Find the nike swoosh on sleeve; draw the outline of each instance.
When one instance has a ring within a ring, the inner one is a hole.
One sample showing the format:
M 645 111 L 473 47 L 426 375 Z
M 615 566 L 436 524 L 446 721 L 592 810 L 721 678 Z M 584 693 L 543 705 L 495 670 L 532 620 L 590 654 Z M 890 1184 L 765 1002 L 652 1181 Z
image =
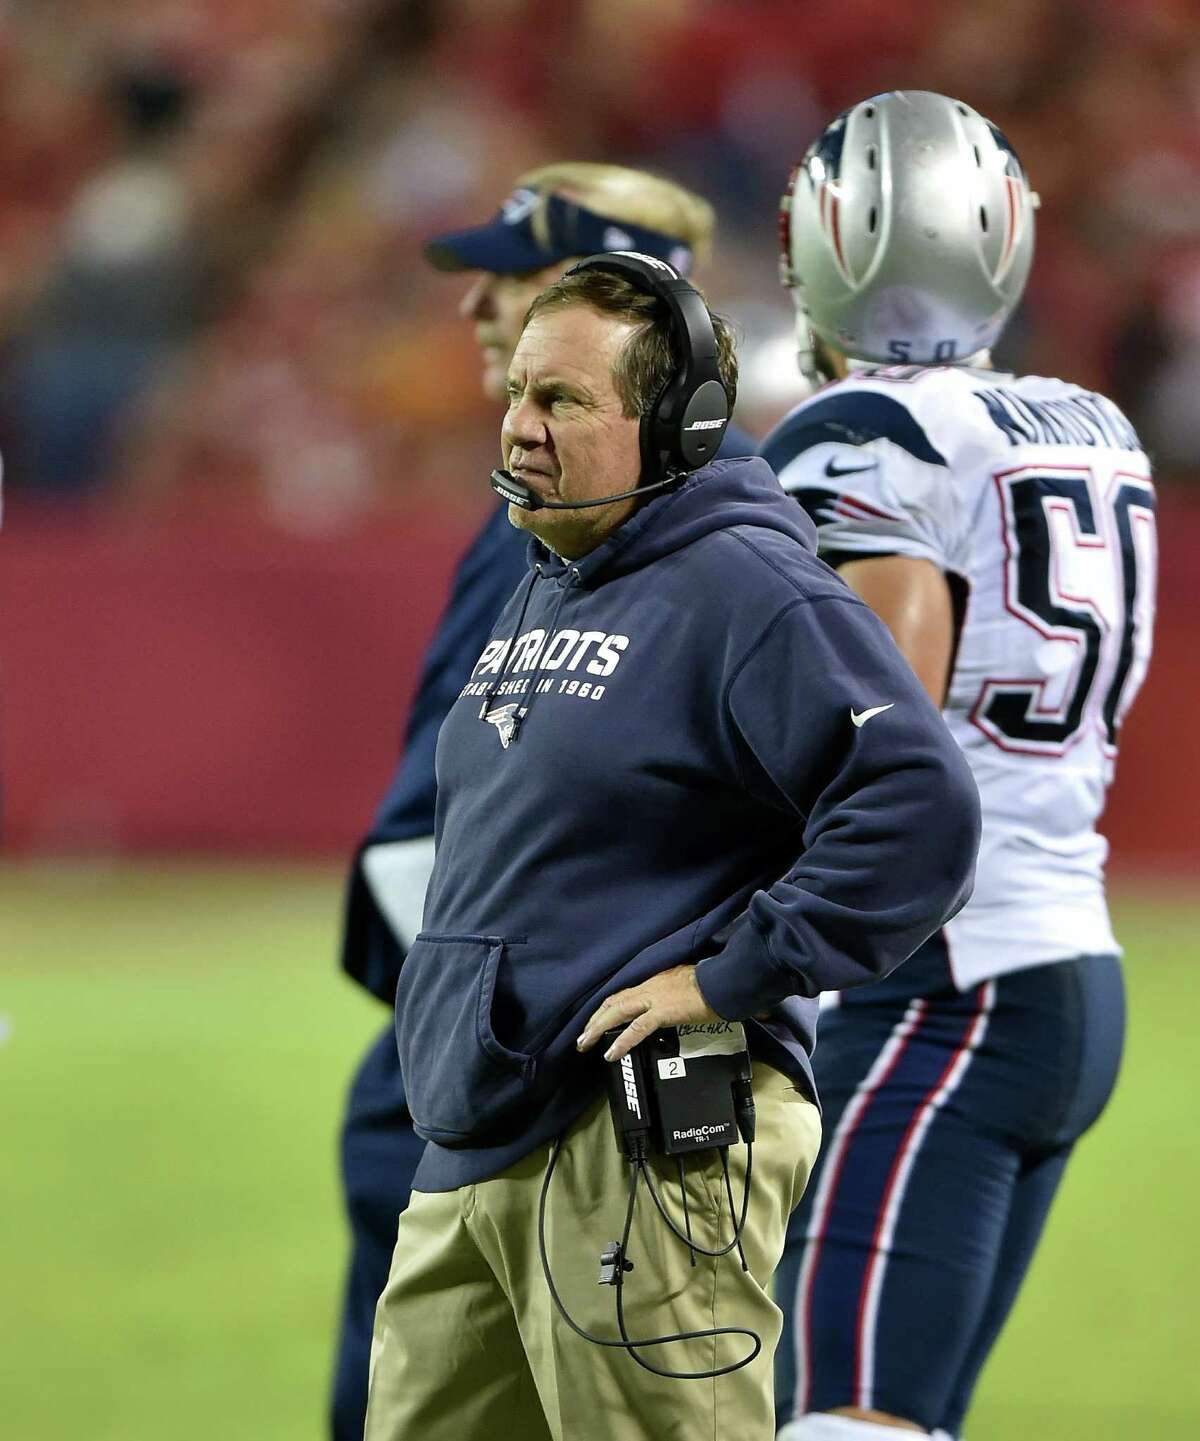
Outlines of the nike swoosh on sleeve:
M 858 474 L 873 470 L 878 468 L 878 462 L 859 466 L 839 466 L 835 460 L 831 459 L 825 463 L 824 472 L 825 476 L 831 479 L 854 474 Z
M 852 708 L 849 716 L 855 728 L 860 728 L 870 719 L 892 708 L 895 703 L 888 703 L 856 713 Z

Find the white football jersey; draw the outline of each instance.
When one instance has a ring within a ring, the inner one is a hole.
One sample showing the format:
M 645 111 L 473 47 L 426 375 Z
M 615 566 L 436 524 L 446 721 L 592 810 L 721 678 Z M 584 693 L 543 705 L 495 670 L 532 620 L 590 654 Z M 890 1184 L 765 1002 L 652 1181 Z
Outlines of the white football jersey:
M 1155 503 L 1149 463 L 1129 423 L 1109 400 L 1059 380 L 953 367 L 868 369 L 822 389 L 794 410 L 769 437 L 761 452 L 818 525 L 821 554 L 833 562 L 856 556 L 896 554 L 929 559 L 946 573 L 964 610 L 944 716 L 973 770 L 982 800 L 983 832 L 974 897 L 945 930 L 955 981 L 964 988 L 990 976 L 1081 954 L 1117 951 L 1102 887 L 1107 842 L 1095 831 L 1115 762 L 1118 728 L 1145 675 L 1150 657 L 1156 572 Z

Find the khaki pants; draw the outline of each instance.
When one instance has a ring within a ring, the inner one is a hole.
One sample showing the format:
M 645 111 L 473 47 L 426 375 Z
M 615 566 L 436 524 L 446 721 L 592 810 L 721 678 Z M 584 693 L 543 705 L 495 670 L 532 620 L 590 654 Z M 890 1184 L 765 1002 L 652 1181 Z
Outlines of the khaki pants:
M 663 1379 L 643 1370 L 624 1350 L 593 1345 L 573 1333 L 553 1308 L 538 1255 L 537 1206 L 549 1151 L 544 1146 L 494 1179 L 446 1193 L 414 1193 L 400 1224 L 391 1273 L 376 1313 L 365 1441 L 663 1441 L 769 1441 L 774 1435 L 772 1361 L 782 1319 L 769 1294 L 770 1279 L 782 1252 L 788 1215 L 800 1199 L 819 1146 L 820 1126 L 816 1108 L 779 1072 L 754 1065 L 757 1124 L 750 1204 L 742 1239 L 749 1270 L 743 1273 L 736 1253 L 690 1265 L 686 1246 L 668 1232 L 641 1183 L 627 1257 L 635 1263 L 624 1289 L 627 1332 L 634 1339 L 729 1325 L 747 1327 L 762 1337 L 762 1351 L 749 1366 L 714 1380 Z M 607 1102 L 599 1101 L 567 1133 L 551 1184 L 546 1211 L 546 1248 L 558 1292 L 576 1323 L 597 1336 L 617 1337 L 614 1289 L 597 1285 L 600 1251 L 621 1235 L 628 1192 L 628 1165 L 616 1150 Z M 720 1163 L 711 1152 L 687 1158 L 686 1183 L 693 1236 L 711 1250 L 730 1239 L 730 1223 Z M 640 1354 L 663 1369 L 698 1372 L 736 1361 L 751 1349 L 749 1337 L 734 1335 L 646 1348 Z M 668 1212 L 683 1230 L 677 1166 L 657 1157 L 649 1164 Z M 735 1200 L 740 1210 L 745 1146 L 728 1151 Z

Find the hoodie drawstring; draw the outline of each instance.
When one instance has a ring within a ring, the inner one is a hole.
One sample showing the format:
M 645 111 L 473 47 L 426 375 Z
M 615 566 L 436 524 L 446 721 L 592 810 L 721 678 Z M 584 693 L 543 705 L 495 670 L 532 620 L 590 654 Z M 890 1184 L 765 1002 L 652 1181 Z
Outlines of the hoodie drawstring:
M 548 628 L 538 654 L 527 702 L 514 711 L 506 747 L 518 741 L 522 725 L 532 708 L 543 673 L 541 662 L 556 634 L 559 619 L 568 594 L 568 586 L 563 584 Z M 496 698 L 505 673 L 514 657 L 516 641 L 520 637 L 535 583 L 543 574 L 541 563 L 535 563 L 518 615 L 516 626 L 504 658 L 493 680 L 484 695 L 479 714 L 480 720 L 486 720 L 490 709 Z M 570 573 L 576 584 L 580 579 L 578 569 L 572 566 Z
M 545 639 L 539 651 L 530 690 L 528 703 L 516 712 L 513 718 L 513 729 L 509 744 L 515 743 L 519 738 L 521 726 L 528 717 L 538 693 L 538 688 L 543 672 L 541 662 L 556 635 L 559 618 L 568 593 L 568 587 L 563 585 Z M 570 574 L 578 581 L 579 571 L 572 566 Z
M 519 611 L 516 626 L 494 680 L 488 687 L 484 695 L 479 713 L 479 719 L 486 720 L 487 714 L 497 694 L 504 673 L 513 657 L 516 642 L 520 635 L 534 587 L 542 575 L 542 567 L 539 561 L 532 568 Z

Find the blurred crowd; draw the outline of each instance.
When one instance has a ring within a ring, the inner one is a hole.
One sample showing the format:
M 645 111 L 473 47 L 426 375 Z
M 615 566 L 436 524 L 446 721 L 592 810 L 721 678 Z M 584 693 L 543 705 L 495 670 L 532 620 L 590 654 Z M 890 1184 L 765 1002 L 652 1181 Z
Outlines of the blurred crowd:
M 742 425 L 761 433 L 799 394 L 790 343 L 790 303 L 777 284 L 773 213 L 789 169 L 830 114 L 888 87 L 937 88 L 974 104 L 1009 134 L 1042 198 L 1034 279 L 997 362 L 1106 389 L 1127 409 L 1167 481 L 1200 480 L 1200 9 L 1190 0 L 1006 0 L 622 0 L 0 0 L 0 444 L 14 501 L 76 503 L 148 515 L 211 511 L 265 515 L 293 530 L 329 530 L 418 506 L 479 510 L 496 445 L 497 414 L 480 396 L 470 328 L 454 315 L 464 282 L 431 272 L 420 257 L 425 236 L 491 214 L 518 172 L 556 158 L 613 160 L 660 170 L 711 198 L 721 223 L 705 289 L 743 335 Z

